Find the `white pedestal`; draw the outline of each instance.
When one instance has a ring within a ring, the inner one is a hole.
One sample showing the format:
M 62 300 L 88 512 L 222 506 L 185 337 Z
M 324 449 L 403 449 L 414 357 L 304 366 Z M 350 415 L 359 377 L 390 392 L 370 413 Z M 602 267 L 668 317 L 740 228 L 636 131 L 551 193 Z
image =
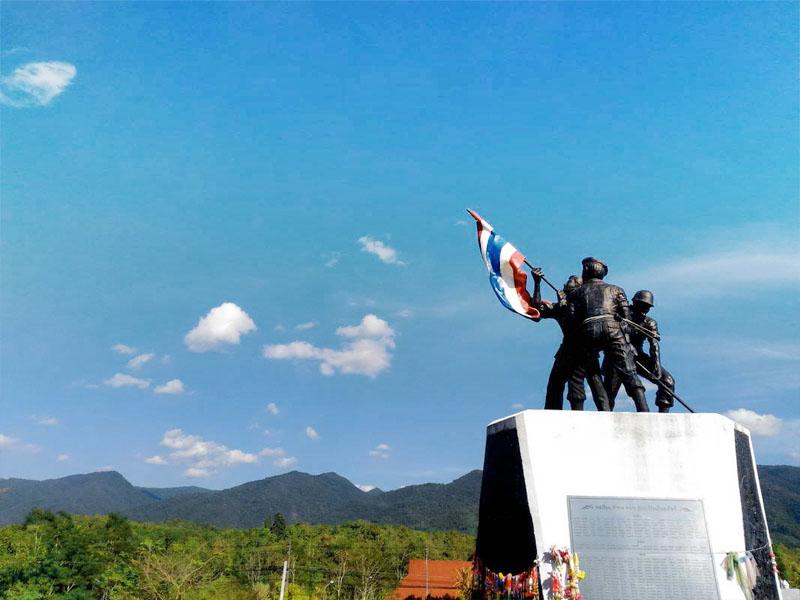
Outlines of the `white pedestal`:
M 493 571 L 520 572 L 554 546 L 578 552 L 587 575 L 581 586 L 585 600 L 618 600 L 629 597 L 639 600 L 741 600 L 745 597 L 735 581 L 728 581 L 722 563 L 726 553 L 753 550 L 762 568 L 755 600 L 780 600 L 780 592 L 769 562 L 769 538 L 749 432 L 729 419 L 718 414 L 645 414 L 528 410 L 488 425 L 477 550 L 479 559 Z M 549 564 L 542 564 L 543 578 L 546 583 Z M 544 599 L 551 598 L 545 584 Z

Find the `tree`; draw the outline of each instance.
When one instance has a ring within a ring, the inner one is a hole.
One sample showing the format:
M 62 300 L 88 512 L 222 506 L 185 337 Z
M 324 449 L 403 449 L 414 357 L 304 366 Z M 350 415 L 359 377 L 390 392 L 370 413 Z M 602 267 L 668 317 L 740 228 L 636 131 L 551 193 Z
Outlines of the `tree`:
M 274 516 L 271 527 L 270 526 L 270 531 L 276 538 L 281 539 L 286 538 L 287 534 L 287 525 L 284 517 L 282 513 L 278 512 Z

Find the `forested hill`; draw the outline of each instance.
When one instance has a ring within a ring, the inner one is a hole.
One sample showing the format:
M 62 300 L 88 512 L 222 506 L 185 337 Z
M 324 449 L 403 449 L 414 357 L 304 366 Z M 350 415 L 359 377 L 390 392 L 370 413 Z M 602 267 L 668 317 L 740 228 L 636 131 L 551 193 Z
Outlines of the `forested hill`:
M 122 513 L 135 520 L 156 522 L 171 519 L 179 519 L 225 527 L 257 527 L 280 511 L 289 522 L 338 523 L 359 519 L 380 523 L 405 525 L 416 529 L 475 531 L 482 472 L 475 470 L 448 484 L 427 484 L 410 486 L 386 492 L 378 490 L 365 493 L 346 479 L 334 473 L 311 475 L 296 471 L 247 483 L 221 491 L 213 491 L 195 487 L 169 488 L 143 488 L 134 486 L 118 473 L 112 472 L 77 475 L 42 482 L 17 479 L 0 479 L 0 525 L 21 522 L 33 506 L 82 514 Z M 800 548 L 800 468 L 787 466 L 761 466 L 759 470 L 771 531 L 775 540 Z

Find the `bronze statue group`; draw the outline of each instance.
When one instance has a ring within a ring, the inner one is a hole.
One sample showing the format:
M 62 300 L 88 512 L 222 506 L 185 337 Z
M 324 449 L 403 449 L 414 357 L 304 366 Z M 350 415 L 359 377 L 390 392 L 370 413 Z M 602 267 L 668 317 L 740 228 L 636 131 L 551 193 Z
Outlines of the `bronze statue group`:
M 571 276 L 562 289 L 555 304 L 541 298 L 541 282 L 544 276 L 540 268 L 532 268 L 534 282 L 533 305 L 540 313 L 539 319 L 554 319 L 563 332 L 563 340 L 556 354 L 547 385 L 545 409 L 562 410 L 564 387 L 572 410 L 583 410 L 586 397 L 584 382 L 587 382 L 598 411 L 612 411 L 621 385 L 633 400 L 638 412 L 649 412 L 641 376 L 658 386 L 655 402 L 660 413 L 667 413 L 674 404 L 674 380 L 671 374 L 661 366 L 658 328 L 657 323 L 648 313 L 654 305 L 653 293 L 647 290 L 636 291 L 630 305 L 623 289 L 603 281 L 609 270 L 605 262 L 593 257 L 583 259 L 581 277 Z M 600 352 L 604 355 L 601 365 Z

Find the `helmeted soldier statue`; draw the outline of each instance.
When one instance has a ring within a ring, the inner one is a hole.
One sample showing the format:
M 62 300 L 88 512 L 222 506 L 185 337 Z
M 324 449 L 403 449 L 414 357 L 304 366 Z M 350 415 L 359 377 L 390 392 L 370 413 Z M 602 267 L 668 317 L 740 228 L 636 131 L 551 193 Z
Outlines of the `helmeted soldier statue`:
M 621 321 L 630 318 L 630 308 L 624 291 L 619 287 L 602 281 L 608 272 L 608 267 L 604 262 L 593 257 L 586 257 L 582 262 L 583 269 L 582 274 L 583 284 L 568 294 L 567 303 L 578 332 L 577 339 L 584 349 L 588 377 L 592 377 L 599 373 L 599 352 L 603 352 L 609 369 L 613 369 L 635 404 L 637 411 L 648 412 L 644 388 L 636 372 L 634 351 L 623 331 Z
M 541 282 L 543 275 L 541 269 L 535 268 L 531 271 L 534 281 L 533 304 L 539 311 L 542 319 L 554 319 L 559 325 L 563 334 L 563 340 L 555 355 L 548 381 L 544 409 L 559 410 L 563 409 L 563 390 L 567 385 L 567 397 L 572 410 L 583 410 L 586 397 L 584 382 L 587 377 L 586 369 L 584 365 L 585 353 L 580 346 L 574 324 L 570 317 L 566 299 L 568 294 L 582 285 L 582 280 L 573 274 L 564 285 L 563 290 L 558 292 L 558 302 L 554 304 L 541 298 Z M 594 375 L 588 381 L 597 410 L 609 412 L 610 408 L 599 372 L 594 371 Z
M 630 327 L 628 337 L 634 349 L 637 364 L 637 373 L 646 379 L 658 385 L 655 402 L 659 409 L 659 413 L 667 413 L 674 403 L 673 396 L 670 392 L 674 392 L 675 384 L 673 377 L 661 364 L 658 324 L 656 320 L 648 316 L 648 312 L 654 305 L 654 298 L 652 292 L 648 290 L 639 290 L 632 298 L 631 320 L 642 328 L 641 330 L 634 327 Z M 612 408 L 620 386 L 621 382 L 614 369 L 609 368 L 609 363 L 604 359 L 603 366 L 606 388 Z M 648 342 L 648 353 L 644 351 L 644 341 Z

